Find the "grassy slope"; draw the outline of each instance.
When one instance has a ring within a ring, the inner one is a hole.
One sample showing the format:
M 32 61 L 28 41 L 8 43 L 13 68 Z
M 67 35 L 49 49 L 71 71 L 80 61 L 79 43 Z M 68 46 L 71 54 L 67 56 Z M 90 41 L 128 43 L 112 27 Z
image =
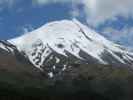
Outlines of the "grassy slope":
M 88 100 L 132 100 L 133 86 L 132 87 L 133 81 L 133 72 L 126 68 L 122 67 L 113 66 L 93 65 L 73 65 L 73 67 L 65 71 L 62 75 L 62 77 L 51 80 L 46 78 L 45 76 L 31 65 L 27 63 L 17 61 L 15 57 L 9 54 L 0 53 L 0 100 L 27 100 L 31 99 L 38 100 L 69 100 L 67 99 L 84 100 L 87 96 Z

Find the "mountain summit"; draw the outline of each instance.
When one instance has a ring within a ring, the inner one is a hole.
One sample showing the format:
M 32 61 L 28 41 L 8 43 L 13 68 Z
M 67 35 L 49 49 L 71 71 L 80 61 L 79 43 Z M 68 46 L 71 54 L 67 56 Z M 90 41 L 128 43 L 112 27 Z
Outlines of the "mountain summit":
M 25 58 L 29 60 L 34 66 L 38 68 L 42 71 L 46 71 L 50 78 L 54 77 L 55 73 L 60 73 L 73 66 L 73 65 L 77 66 L 84 63 L 85 64 L 96 64 L 111 65 L 124 66 L 124 65 L 132 67 L 133 61 L 133 53 L 128 51 L 127 49 L 108 40 L 93 30 L 82 24 L 78 21 L 75 19 L 71 20 L 67 20 L 57 21 L 51 22 L 31 32 L 25 34 L 17 38 L 12 39 L 4 42 L 0 41 L 0 48 L 10 52 L 14 53 L 17 49 L 19 53 L 23 54 Z

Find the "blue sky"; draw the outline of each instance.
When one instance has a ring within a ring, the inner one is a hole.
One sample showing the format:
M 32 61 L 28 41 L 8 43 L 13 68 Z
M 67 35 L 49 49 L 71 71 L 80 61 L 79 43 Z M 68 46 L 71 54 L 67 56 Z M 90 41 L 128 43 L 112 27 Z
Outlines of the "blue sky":
M 58 3 L 59 4 L 50 4 L 43 6 L 34 6 L 33 7 L 32 2 L 25 2 L 25 0 L 23 0 L 12 7 L 10 8 L 4 8 L 0 13 L 0 39 L 9 39 L 20 35 L 25 32 L 27 28 L 28 31 L 31 31 L 50 21 L 65 19 L 70 19 L 71 17 L 69 13 L 70 9 L 71 11 L 71 6 L 66 5 Z
M 83 23 L 94 29 L 98 32 L 106 37 L 111 40 L 115 42 L 131 48 L 133 47 L 133 41 L 132 43 L 133 37 L 133 1 L 131 0 L 123 0 L 123 2 L 120 1 L 122 0 L 100 0 L 102 1 L 96 0 L 46 0 L 0 0 L 0 39 L 10 39 L 21 35 L 28 31 L 31 31 L 38 28 L 39 27 L 48 22 L 56 20 L 68 19 L 72 19 L 74 17 L 81 21 Z

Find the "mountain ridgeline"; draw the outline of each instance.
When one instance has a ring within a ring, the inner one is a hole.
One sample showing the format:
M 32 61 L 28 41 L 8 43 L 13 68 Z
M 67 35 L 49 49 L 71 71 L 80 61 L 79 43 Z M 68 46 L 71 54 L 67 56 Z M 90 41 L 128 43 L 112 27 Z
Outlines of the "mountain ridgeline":
M 133 66 L 133 53 L 129 51 L 125 48 L 108 40 L 96 32 L 74 19 L 75 20 L 66 20 L 51 22 L 33 31 L 16 38 L 7 41 L 1 40 L 0 43 L 0 84 L 0 88 L 3 92 L 0 93 L 0 97 L 4 98 L 8 95 L 15 98 L 25 97 L 30 99 L 32 98 L 53 100 L 54 99 L 66 99 L 70 98 L 78 100 L 81 100 L 86 97 L 92 100 L 132 100 L 133 98 L 131 94 L 132 92 L 131 83 L 133 83 L 133 74 L 132 70 Z

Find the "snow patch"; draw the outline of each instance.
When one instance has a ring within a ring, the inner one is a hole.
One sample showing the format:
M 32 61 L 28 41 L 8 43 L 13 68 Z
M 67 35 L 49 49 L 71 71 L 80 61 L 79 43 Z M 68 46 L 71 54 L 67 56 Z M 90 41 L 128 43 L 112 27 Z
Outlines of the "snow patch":
M 48 74 L 50 78 L 53 78 L 54 76 L 53 72 L 49 72 Z

